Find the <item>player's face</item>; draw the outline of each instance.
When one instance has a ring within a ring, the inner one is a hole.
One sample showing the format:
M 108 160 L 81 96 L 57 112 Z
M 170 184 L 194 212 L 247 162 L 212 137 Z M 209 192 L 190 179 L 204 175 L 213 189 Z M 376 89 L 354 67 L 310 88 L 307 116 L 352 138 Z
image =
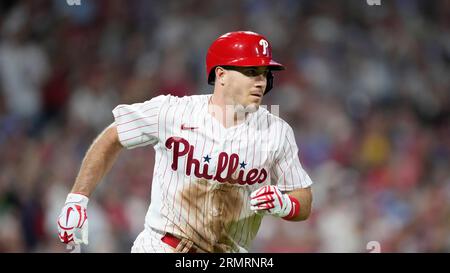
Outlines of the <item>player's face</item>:
M 227 67 L 227 76 L 226 78 L 228 95 L 230 96 L 234 105 L 240 105 L 244 107 L 253 106 L 258 108 L 262 101 L 263 95 L 266 88 L 267 82 L 267 75 L 269 71 L 269 67 Z

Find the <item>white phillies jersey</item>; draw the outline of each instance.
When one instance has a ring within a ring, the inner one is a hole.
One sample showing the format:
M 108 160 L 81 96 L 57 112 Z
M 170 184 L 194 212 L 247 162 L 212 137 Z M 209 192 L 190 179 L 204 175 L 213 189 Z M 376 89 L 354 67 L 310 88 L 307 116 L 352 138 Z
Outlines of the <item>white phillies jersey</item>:
M 192 240 L 197 247 L 208 252 L 248 252 L 263 217 L 250 210 L 250 197 L 251 192 L 265 185 L 277 185 L 282 192 L 311 186 L 312 181 L 302 167 L 298 157 L 298 150 L 291 127 L 285 122 L 261 107 L 255 112 L 247 115 L 245 122 L 227 129 L 208 112 L 208 103 L 211 95 L 201 95 L 178 97 L 161 95 L 145 102 L 128 105 L 119 105 L 113 111 L 120 141 L 125 148 L 132 148 L 152 144 L 156 152 L 150 206 L 145 219 L 145 227 L 169 233 Z

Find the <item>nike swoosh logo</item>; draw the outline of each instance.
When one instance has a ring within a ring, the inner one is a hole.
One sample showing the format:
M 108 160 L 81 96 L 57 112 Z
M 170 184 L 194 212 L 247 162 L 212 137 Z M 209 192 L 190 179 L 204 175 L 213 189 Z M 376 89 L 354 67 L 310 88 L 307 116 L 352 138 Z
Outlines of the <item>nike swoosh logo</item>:
M 71 207 L 70 206 L 67 210 L 66 222 L 66 226 L 67 226 L 69 217 L 71 212 L 71 211 L 75 210 Z
M 293 206 L 290 214 L 295 212 L 295 208 L 296 204 L 294 201 L 292 204 Z
M 184 124 L 181 125 L 181 130 L 191 130 L 198 129 L 198 127 L 191 127 L 187 126 Z

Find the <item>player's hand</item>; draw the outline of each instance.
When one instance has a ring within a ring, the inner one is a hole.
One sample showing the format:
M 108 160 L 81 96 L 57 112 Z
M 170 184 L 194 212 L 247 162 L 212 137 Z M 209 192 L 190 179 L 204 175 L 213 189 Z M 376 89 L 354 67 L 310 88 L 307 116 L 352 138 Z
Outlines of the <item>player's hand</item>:
M 258 189 L 251 193 L 250 198 L 251 196 L 250 205 L 251 205 L 250 209 L 260 214 L 268 214 L 280 217 L 285 219 L 289 219 L 293 218 L 298 214 L 299 210 L 299 202 L 295 198 L 291 197 L 287 194 L 283 194 L 278 188 L 277 186 L 268 185 Z
M 83 243 L 87 245 L 88 243 L 88 229 L 87 210 L 86 210 L 89 199 L 85 196 L 80 194 L 73 193 L 69 193 L 66 200 L 64 207 L 62 209 L 57 221 L 59 237 L 61 241 L 66 244 L 79 244 Z

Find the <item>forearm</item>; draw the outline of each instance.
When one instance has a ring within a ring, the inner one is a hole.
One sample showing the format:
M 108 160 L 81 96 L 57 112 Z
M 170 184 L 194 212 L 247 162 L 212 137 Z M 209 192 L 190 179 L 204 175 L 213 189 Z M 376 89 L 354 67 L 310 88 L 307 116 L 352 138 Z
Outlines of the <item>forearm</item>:
M 117 131 L 115 126 L 109 126 L 99 135 L 88 150 L 83 160 L 75 182 L 71 192 L 75 193 L 79 193 L 89 197 L 96 187 L 112 166 L 123 147 L 120 143 L 118 138 Z
M 308 219 L 311 211 L 312 199 L 312 195 L 311 188 L 309 187 L 307 188 L 301 189 L 289 192 L 287 194 L 295 198 L 299 201 L 300 205 L 299 214 L 297 217 L 290 219 L 290 221 L 302 221 Z

